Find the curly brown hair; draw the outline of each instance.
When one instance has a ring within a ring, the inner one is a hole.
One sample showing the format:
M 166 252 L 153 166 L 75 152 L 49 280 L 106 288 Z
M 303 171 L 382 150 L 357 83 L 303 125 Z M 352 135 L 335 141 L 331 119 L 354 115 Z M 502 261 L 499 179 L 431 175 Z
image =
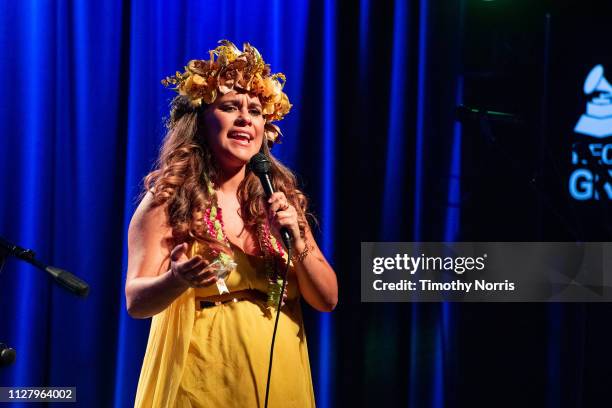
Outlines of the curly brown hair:
M 207 182 L 217 183 L 219 172 L 215 159 L 206 141 L 205 128 L 203 117 L 207 105 L 195 109 L 188 99 L 179 95 L 172 100 L 170 116 L 166 123 L 167 132 L 161 146 L 159 155 L 154 168 L 144 179 L 144 193 L 152 192 L 154 206 L 165 205 L 169 223 L 176 244 L 183 242 L 192 243 L 196 241 L 201 244 L 201 248 L 214 249 L 226 252 L 231 252 L 225 245 L 207 234 L 204 227 L 203 216 L 204 210 L 216 201 L 216 195 L 208 193 Z M 298 213 L 300 233 L 303 238 L 307 223 L 306 218 L 309 199 L 297 187 L 297 181 L 294 173 L 272 156 L 268 145 L 263 141 L 261 151 L 269 157 L 271 162 L 270 175 L 275 191 L 280 191 L 285 194 L 289 203 L 295 207 Z M 265 195 L 264 191 L 258 178 L 247 166 L 245 179 L 240 183 L 238 190 L 238 198 L 245 227 L 254 234 L 257 226 L 267 221 Z

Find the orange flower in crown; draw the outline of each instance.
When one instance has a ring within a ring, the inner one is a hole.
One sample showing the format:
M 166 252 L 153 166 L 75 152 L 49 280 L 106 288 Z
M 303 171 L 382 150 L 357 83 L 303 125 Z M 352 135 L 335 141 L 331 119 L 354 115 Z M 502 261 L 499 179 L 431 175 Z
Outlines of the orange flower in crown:
M 181 95 L 187 96 L 195 107 L 213 103 L 219 93 L 223 95 L 233 90 L 254 94 L 261 100 L 263 110 L 262 114 L 266 121 L 265 128 L 266 139 L 271 143 L 276 143 L 281 135 L 280 128 L 270 122 L 281 120 L 290 110 L 292 105 L 283 90 L 286 79 L 283 73 L 271 74 L 270 66 L 264 62 L 258 50 L 246 42 L 241 52 L 231 41 L 221 40 L 219 46 L 213 50 L 209 51 L 210 60 L 190 60 L 183 73 L 177 71 L 175 75 L 162 80 L 163 86 L 170 86 Z

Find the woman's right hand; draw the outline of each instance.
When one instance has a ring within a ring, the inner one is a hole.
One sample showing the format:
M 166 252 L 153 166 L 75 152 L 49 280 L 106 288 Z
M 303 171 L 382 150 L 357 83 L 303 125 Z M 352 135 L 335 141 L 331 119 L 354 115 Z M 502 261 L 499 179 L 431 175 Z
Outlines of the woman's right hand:
M 189 259 L 186 253 L 188 247 L 187 243 L 183 243 L 174 247 L 171 253 L 171 272 L 174 278 L 187 287 L 199 288 L 209 286 L 217 282 L 216 264 L 210 265 L 210 261 L 203 259 L 199 254 Z

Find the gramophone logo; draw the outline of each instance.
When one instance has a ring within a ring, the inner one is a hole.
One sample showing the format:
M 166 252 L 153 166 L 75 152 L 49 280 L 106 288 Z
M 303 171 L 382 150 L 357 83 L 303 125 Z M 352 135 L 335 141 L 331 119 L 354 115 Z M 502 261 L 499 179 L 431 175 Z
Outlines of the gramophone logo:
M 590 72 L 585 81 L 583 90 L 585 94 L 589 95 L 594 94 L 591 100 L 587 102 L 587 106 L 586 113 L 581 116 L 575 128 L 575 132 L 595 137 L 601 138 L 612 135 L 612 86 L 604 77 L 604 70 L 602 65 L 597 65 Z
M 574 129 L 576 133 L 591 137 L 577 137 L 572 145 L 572 164 L 574 168 L 569 179 L 569 192 L 574 199 L 582 201 L 607 199 L 612 201 L 612 143 L 604 139 L 612 135 L 612 86 L 604 76 L 604 69 L 602 65 L 596 65 L 587 76 L 583 87 L 584 93 L 590 97 L 586 107 L 586 112 L 581 116 Z

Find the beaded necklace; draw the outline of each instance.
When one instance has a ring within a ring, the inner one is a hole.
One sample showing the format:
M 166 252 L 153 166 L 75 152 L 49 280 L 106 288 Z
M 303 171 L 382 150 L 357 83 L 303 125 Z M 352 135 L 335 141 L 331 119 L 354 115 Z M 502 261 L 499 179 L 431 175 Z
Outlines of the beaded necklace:
M 280 272 L 286 266 L 285 253 L 281 244 L 273 235 L 270 230 L 267 221 L 258 225 L 257 232 L 258 239 L 261 250 L 264 254 L 266 274 L 268 281 L 268 294 L 267 303 L 268 307 L 275 308 L 278 306 L 280 297 L 282 296 L 283 282 L 282 276 Z
M 211 253 L 214 259 L 211 263 L 211 265 L 216 263 L 218 265 L 216 269 L 217 275 L 217 280 L 216 284 L 220 294 L 229 293 L 225 280 L 229 274 L 237 265 L 233 259 L 227 254 L 216 249 L 212 249 Z M 223 243 L 228 247 L 230 247 L 230 243 L 223 231 L 222 209 L 215 204 L 214 204 L 204 212 L 204 222 L 206 226 L 207 233 L 212 237 Z
M 277 306 L 281 295 L 283 281 L 280 272 L 281 268 L 286 265 L 284 249 L 280 243 L 271 233 L 269 223 L 266 221 L 257 225 L 257 235 L 258 243 L 264 257 L 264 261 L 268 283 L 267 306 L 273 308 Z M 223 243 L 231 249 L 230 241 L 224 231 L 224 225 L 222 215 L 222 210 L 218 205 L 216 193 L 211 183 L 208 183 L 208 191 L 211 198 L 211 206 L 205 210 L 203 217 L 207 233 L 213 238 Z M 213 263 L 217 262 L 219 265 L 217 269 L 218 277 L 217 285 L 219 289 L 220 293 L 229 293 L 224 280 L 237 265 L 232 257 L 223 252 L 216 250 L 212 250 L 212 254 L 214 258 Z M 282 265 L 277 265 L 278 261 Z

